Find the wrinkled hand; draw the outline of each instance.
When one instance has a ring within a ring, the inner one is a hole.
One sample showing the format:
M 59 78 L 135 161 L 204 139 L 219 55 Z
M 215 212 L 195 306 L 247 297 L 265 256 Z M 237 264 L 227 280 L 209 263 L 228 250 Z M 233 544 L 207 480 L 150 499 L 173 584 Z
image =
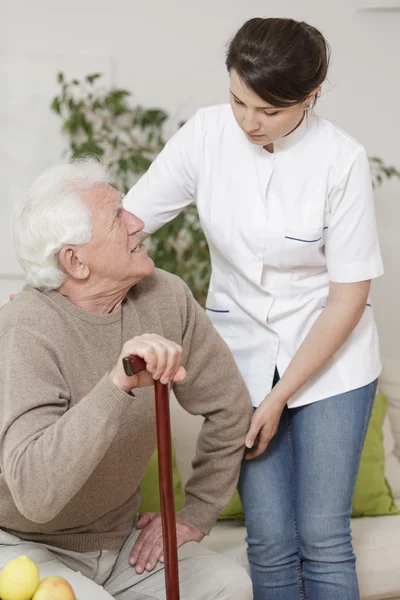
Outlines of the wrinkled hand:
M 246 453 L 245 457 L 248 461 L 262 454 L 266 449 L 269 443 L 277 432 L 283 408 L 283 404 L 267 396 L 255 411 L 252 418 L 251 423 L 246 439 L 246 447 L 252 449 L 250 452 Z
M 135 528 L 142 530 L 129 556 L 129 564 L 136 567 L 136 573 L 141 574 L 144 570 L 151 571 L 155 567 L 158 561 L 164 562 L 161 516 L 156 513 L 143 513 L 139 518 Z M 176 521 L 177 545 L 178 548 L 187 542 L 192 541 L 200 542 L 203 539 L 204 535 L 199 529 L 177 516 Z
M 184 380 L 186 376 L 186 371 L 181 365 L 182 348 L 177 344 L 156 334 L 144 334 L 127 341 L 123 346 L 120 356 L 116 365 L 110 375 L 112 382 L 125 391 L 130 392 L 133 388 L 149 386 L 158 380 L 164 384 L 171 382 L 180 382 Z M 123 367 L 122 359 L 131 354 L 136 355 L 144 359 L 146 363 L 146 370 L 138 373 L 132 376 L 127 376 Z

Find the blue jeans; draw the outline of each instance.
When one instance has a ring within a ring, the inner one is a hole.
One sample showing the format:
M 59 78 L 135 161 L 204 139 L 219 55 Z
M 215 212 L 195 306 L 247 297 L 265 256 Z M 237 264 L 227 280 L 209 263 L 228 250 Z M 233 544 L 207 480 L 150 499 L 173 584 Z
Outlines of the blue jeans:
M 301 407 L 283 411 L 278 431 L 263 455 L 250 461 L 243 461 L 239 484 L 239 490 L 246 518 L 248 554 L 254 591 L 254 600 L 359 600 L 359 595 L 351 537 L 350 523 L 352 499 L 360 458 L 377 385 L 376 381 L 364 387 Z

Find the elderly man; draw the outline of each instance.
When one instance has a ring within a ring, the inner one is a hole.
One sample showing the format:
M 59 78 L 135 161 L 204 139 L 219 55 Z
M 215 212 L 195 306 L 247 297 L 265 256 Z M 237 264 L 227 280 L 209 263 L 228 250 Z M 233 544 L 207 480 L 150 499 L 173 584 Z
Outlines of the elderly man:
M 160 517 L 145 515 L 136 522 L 140 496 L 139 484 L 156 444 L 152 381 L 172 382 L 179 402 L 188 412 L 206 417 L 198 441 L 192 479 L 187 484 L 185 506 L 176 517 L 182 600 L 248 600 L 252 597 L 250 580 L 243 568 L 197 543 L 209 532 L 222 507 L 227 504 L 235 488 L 251 412 L 248 395 L 230 353 L 181 279 L 155 268 L 136 235 L 144 228 L 141 220 L 123 209 L 120 195 L 109 183 L 108 174 L 98 162 L 87 160 L 51 168 L 37 179 L 15 218 L 15 242 L 17 255 L 26 273 L 28 284 L 0 313 L 0 464 L 0 566 L 24 553 L 38 563 L 42 574 L 61 574 L 71 581 L 79 599 L 165 599 Z M 130 378 L 123 371 L 121 358 L 131 353 L 144 357 L 148 370 Z

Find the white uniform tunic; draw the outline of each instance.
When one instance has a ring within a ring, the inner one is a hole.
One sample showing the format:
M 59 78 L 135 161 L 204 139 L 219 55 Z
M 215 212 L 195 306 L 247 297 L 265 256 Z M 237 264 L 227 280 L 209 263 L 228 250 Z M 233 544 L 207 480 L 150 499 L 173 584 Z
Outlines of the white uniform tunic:
M 374 278 L 384 273 L 376 230 L 368 157 L 360 144 L 328 121 L 309 115 L 294 132 L 274 144 L 274 153 L 269 153 L 259 146 L 250 143 L 235 121 L 229 104 L 199 110 L 172 138 L 148 171 L 125 197 L 124 206 L 145 221 L 145 231 L 151 233 L 176 216 L 184 207 L 193 202 L 197 204 L 200 220 L 209 244 L 212 264 L 212 274 L 207 301 L 208 314 L 233 353 L 250 392 L 254 407 L 258 405 L 271 389 L 275 365 L 281 376 L 327 302 L 330 282 L 356 282 Z M 364 314 L 347 341 L 321 371 L 310 380 L 288 403 L 289 407 L 296 407 L 364 386 L 374 380 L 381 371 L 378 335 L 369 299 Z

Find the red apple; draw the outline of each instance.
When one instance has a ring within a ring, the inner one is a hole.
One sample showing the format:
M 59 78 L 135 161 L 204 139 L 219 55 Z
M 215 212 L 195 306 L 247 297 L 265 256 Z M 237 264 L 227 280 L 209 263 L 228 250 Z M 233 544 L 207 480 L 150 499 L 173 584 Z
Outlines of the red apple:
M 70 584 L 63 577 L 57 576 L 48 576 L 41 580 L 31 600 L 76 600 L 76 597 Z

